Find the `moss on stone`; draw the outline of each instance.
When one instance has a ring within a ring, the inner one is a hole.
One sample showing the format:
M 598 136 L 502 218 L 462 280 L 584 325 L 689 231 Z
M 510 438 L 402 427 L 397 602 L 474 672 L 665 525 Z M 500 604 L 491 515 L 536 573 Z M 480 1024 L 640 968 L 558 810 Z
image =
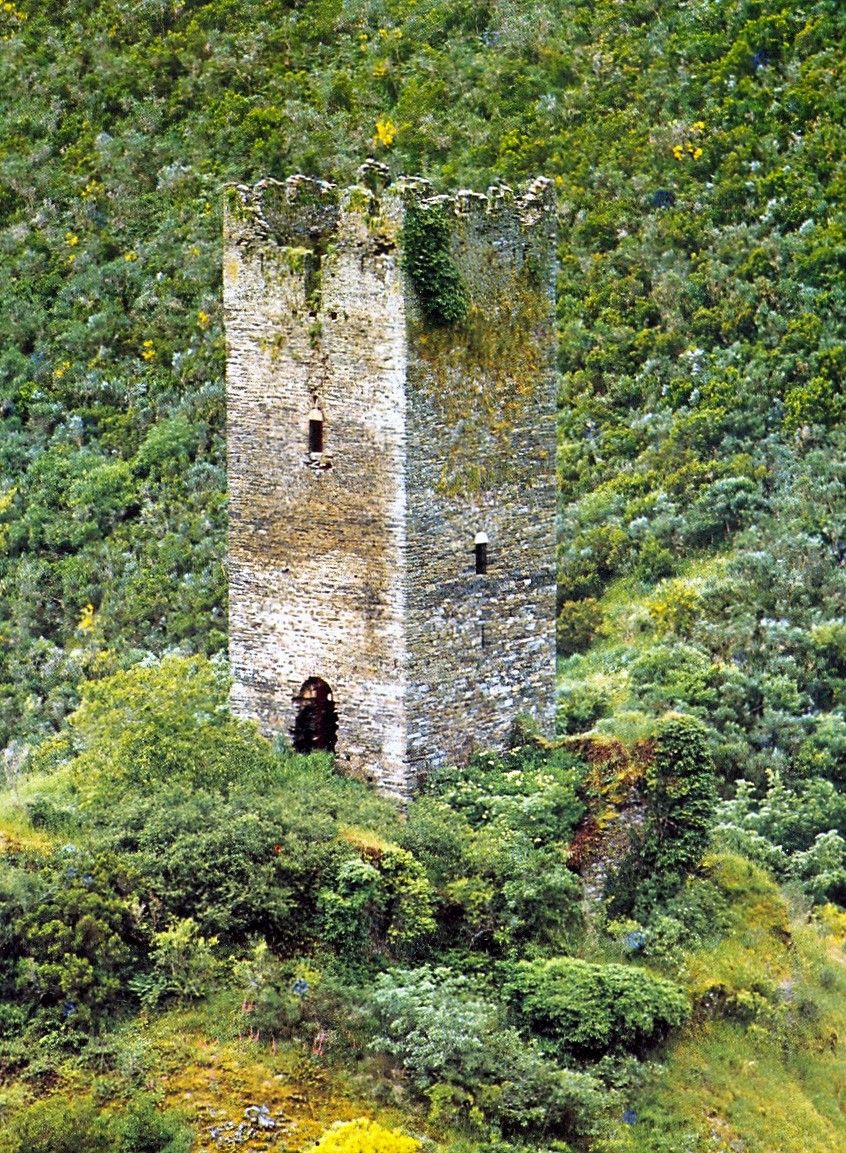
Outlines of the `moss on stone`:
M 495 488 L 526 475 L 526 459 L 513 449 L 515 432 L 538 411 L 538 392 L 550 388 L 551 327 L 548 322 L 549 299 L 545 289 L 538 288 L 524 270 L 496 268 L 495 272 L 481 268 L 474 278 L 474 297 L 460 323 L 425 328 L 417 333 L 416 349 L 426 369 L 418 378 L 445 427 L 455 430 L 437 488 L 446 495 L 469 494 Z M 548 467 L 548 461 L 537 459 L 537 468 Z
M 457 324 L 466 318 L 470 304 L 470 298 L 460 271 L 452 256 L 450 247 L 451 233 L 449 222 L 442 206 L 410 204 L 407 210 L 403 234 L 404 248 L 404 267 L 419 297 L 422 311 L 430 325 L 437 326 Z

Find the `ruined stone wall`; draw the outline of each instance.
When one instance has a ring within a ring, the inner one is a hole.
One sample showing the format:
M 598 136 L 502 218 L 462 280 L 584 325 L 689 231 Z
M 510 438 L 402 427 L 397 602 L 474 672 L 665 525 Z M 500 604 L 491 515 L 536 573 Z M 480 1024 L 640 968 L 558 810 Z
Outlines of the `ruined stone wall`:
M 390 208 L 370 214 L 367 198 L 297 178 L 283 184 L 264 182 L 255 189 L 229 189 L 226 219 L 224 296 L 227 339 L 228 462 L 230 493 L 230 652 L 234 677 L 233 706 L 239 714 L 258 718 L 266 733 L 292 732 L 296 710 L 294 700 L 307 678 L 320 677 L 331 686 L 338 715 L 339 761 L 375 777 L 389 791 L 405 789 L 405 669 L 404 622 L 406 322 L 402 279 L 394 244 L 399 218 Z M 324 415 L 324 452 L 318 457 L 308 453 L 309 415 L 315 403 Z
M 434 766 L 464 761 L 474 749 L 506 748 L 518 714 L 530 715 L 547 735 L 554 731 L 555 651 L 556 392 L 554 366 L 555 215 L 549 188 L 542 181 L 522 199 L 503 188 L 485 197 L 469 193 L 438 200 L 451 229 L 451 254 L 466 289 L 468 308 L 461 323 L 432 326 L 418 307 L 410 309 L 409 396 L 408 598 L 407 603 L 409 764 L 415 778 Z M 476 576 L 474 538 L 480 531 L 488 537 L 488 573 Z

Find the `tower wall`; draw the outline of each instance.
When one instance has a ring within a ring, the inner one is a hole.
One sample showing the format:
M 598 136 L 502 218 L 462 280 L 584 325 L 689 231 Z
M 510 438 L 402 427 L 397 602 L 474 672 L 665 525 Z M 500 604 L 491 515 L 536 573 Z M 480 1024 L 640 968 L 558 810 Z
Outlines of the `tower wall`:
M 257 718 L 266 733 L 293 733 L 299 691 L 307 679 L 318 676 L 331 687 L 337 712 L 337 748 L 341 762 L 375 778 L 387 789 L 402 792 L 406 787 L 404 618 L 405 614 L 406 325 L 403 283 L 392 240 L 399 223 L 389 204 L 376 221 L 368 216 L 366 198 L 339 198 L 331 187 L 305 181 L 264 182 L 254 190 L 229 188 L 226 218 L 224 297 L 228 351 L 227 391 L 230 504 L 230 652 L 234 681 L 233 706 L 239 714 Z M 325 419 L 323 453 L 309 454 L 309 414 L 317 405 Z
M 525 197 L 516 198 L 507 190 L 436 199 L 450 223 L 450 254 L 467 290 L 470 305 L 462 323 L 432 326 L 416 306 L 409 311 L 408 595 L 407 602 L 409 766 L 415 779 L 436 765 L 464 762 L 473 750 L 507 748 L 518 716 L 529 716 L 548 736 L 554 732 L 556 532 L 556 389 L 554 363 L 555 214 L 547 184 L 540 181 Z M 477 532 L 487 536 L 487 573 L 476 575 L 474 542 Z

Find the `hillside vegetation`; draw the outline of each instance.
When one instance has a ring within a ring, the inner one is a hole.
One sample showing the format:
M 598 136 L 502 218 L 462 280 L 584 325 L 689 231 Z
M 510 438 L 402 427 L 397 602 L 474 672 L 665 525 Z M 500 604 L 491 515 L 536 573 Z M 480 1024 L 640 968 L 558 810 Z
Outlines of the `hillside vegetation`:
M 494 2 L 459 0 L 217 0 L 213 3 L 17 2 L 0 6 L 0 313 L 0 734 L 6 779 L 0 816 L 0 1147 L 1 1153 L 158 1150 L 309 1147 L 328 1153 L 572 1149 L 597 1153 L 812 1152 L 846 1145 L 844 905 L 846 901 L 846 440 L 841 379 L 846 368 L 845 12 L 837 0 Z M 560 739 L 551 746 L 525 735 L 514 753 L 441 774 L 407 817 L 324 762 L 271 747 L 226 712 L 224 392 L 220 294 L 221 184 L 301 171 L 347 183 L 367 154 L 451 188 L 550 175 L 560 202 Z

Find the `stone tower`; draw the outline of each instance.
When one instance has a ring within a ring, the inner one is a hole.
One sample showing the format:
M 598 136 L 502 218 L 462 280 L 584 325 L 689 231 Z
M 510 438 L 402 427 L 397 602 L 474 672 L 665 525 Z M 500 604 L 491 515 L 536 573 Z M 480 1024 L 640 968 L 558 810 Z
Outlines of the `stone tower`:
M 264 732 L 287 734 L 298 749 L 334 748 L 340 764 L 403 796 L 434 766 L 465 761 L 474 749 L 506 748 L 517 716 L 528 714 L 548 734 L 554 725 L 556 446 L 554 354 L 555 211 L 551 187 L 540 179 L 519 196 L 506 187 L 436 197 L 425 180 L 403 177 L 391 185 L 382 166 L 370 161 L 361 170 L 361 184 L 345 190 L 302 176 L 227 189 L 224 292 L 227 340 L 228 461 L 230 492 L 230 628 L 234 710 L 259 721 Z

